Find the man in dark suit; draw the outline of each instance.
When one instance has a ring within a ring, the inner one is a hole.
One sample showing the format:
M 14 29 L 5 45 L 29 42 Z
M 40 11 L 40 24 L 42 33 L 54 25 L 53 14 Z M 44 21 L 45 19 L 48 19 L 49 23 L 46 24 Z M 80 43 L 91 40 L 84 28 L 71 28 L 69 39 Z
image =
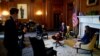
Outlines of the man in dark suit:
M 64 37 L 67 31 L 67 28 L 64 22 L 62 22 L 60 28 L 60 32 L 61 32 Z
M 16 22 L 16 21 L 18 17 L 18 9 L 16 8 L 11 8 L 10 13 L 11 16 L 9 18 L 5 23 L 4 36 L 4 45 L 7 50 L 8 51 L 7 56 L 21 56 L 21 54 L 18 43 L 18 31 L 16 25 L 17 27 Z

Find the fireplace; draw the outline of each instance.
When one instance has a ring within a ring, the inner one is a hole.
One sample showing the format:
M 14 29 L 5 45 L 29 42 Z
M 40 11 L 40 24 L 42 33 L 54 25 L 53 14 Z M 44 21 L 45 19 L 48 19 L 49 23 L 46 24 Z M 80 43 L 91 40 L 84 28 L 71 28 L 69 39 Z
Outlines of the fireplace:
M 91 27 L 92 28 L 98 29 L 99 39 L 99 46 L 100 44 L 100 15 L 94 15 L 96 16 L 92 15 L 94 16 L 78 16 L 79 20 L 79 35 L 78 35 L 81 39 L 84 34 L 85 26 L 87 25 Z

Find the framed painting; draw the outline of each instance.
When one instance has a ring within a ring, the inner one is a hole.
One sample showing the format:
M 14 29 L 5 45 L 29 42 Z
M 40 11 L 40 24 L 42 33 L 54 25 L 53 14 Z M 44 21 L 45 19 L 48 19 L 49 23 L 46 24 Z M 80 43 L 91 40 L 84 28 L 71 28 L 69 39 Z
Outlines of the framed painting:
M 27 19 L 27 4 L 17 4 L 17 8 L 19 9 L 18 18 L 19 19 Z
M 97 0 L 87 0 L 87 6 L 92 6 L 97 4 Z

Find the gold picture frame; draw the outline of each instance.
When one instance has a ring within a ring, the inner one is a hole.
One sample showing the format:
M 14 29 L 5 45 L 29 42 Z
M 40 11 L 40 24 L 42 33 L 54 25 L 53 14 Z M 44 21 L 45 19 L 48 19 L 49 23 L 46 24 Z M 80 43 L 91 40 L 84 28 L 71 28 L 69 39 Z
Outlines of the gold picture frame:
M 17 4 L 17 8 L 19 9 L 18 18 L 19 19 L 27 19 L 27 4 Z
M 97 4 L 97 0 L 87 0 L 87 6 L 92 6 Z

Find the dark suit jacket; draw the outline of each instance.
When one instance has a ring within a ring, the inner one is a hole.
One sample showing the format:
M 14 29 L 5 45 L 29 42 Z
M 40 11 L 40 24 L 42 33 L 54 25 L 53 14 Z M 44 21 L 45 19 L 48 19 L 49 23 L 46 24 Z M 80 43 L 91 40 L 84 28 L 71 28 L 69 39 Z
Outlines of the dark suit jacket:
M 4 44 L 6 48 L 10 48 L 13 49 L 14 48 L 15 49 L 18 45 L 18 32 L 16 27 L 16 23 L 14 21 L 12 17 L 10 17 L 5 23 L 4 36 Z
M 66 33 L 67 31 L 66 25 L 64 25 L 62 28 L 62 24 L 60 27 L 60 31 Z M 62 29 L 64 27 L 63 31 Z

